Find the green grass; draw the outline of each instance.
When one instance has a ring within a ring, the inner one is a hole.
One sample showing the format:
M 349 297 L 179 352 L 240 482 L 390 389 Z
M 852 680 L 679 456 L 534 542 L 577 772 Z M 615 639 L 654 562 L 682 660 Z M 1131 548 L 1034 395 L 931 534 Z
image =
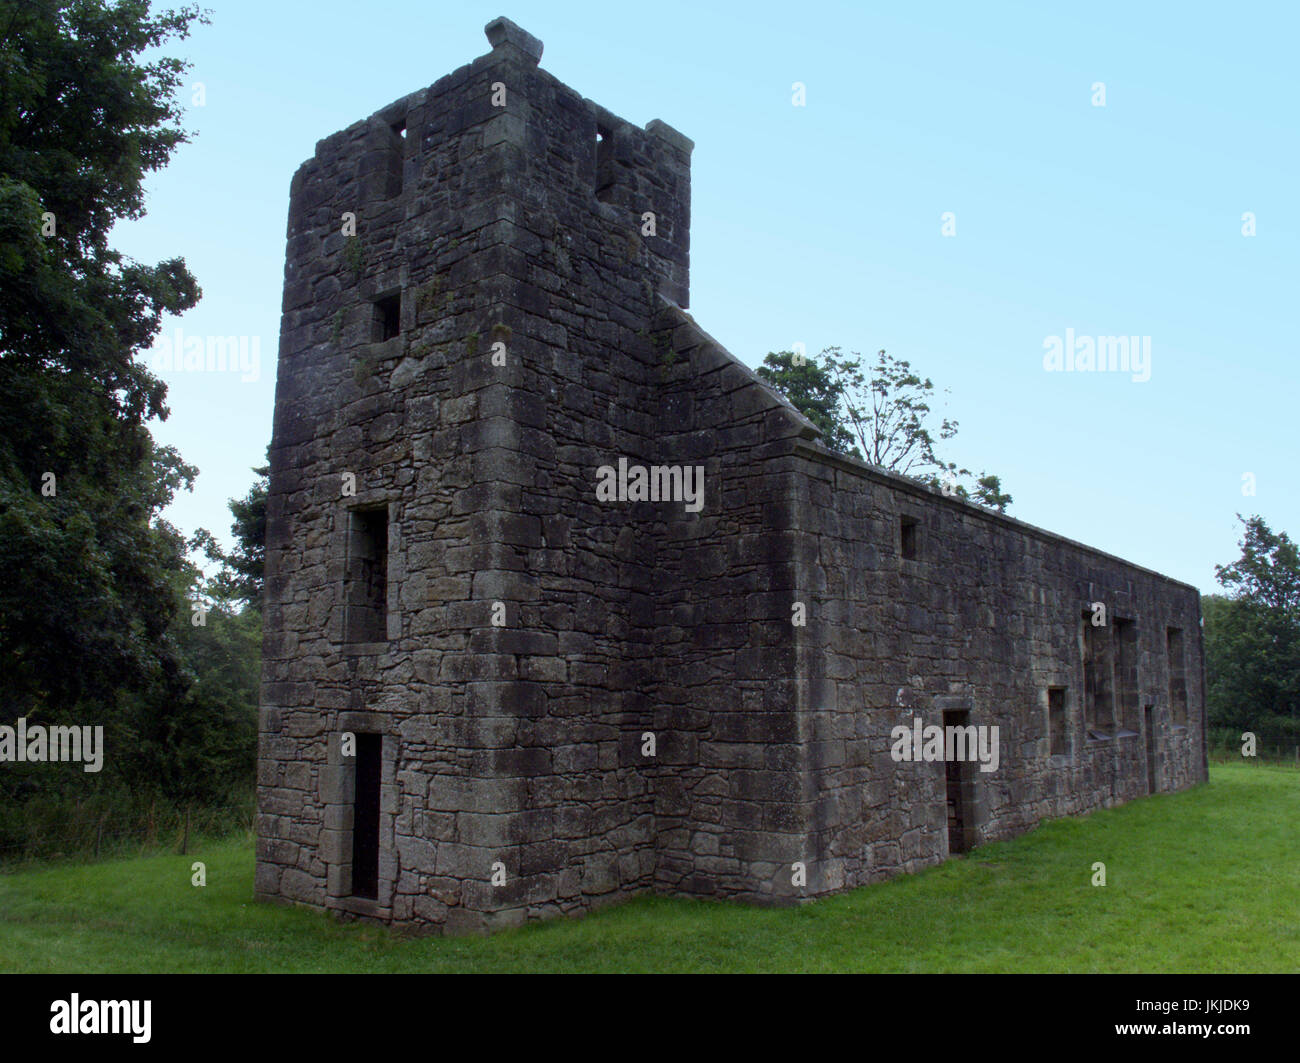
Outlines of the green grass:
M 1160 795 L 1076 819 L 1054 821 L 1012 841 L 994 844 L 932 869 L 791 909 L 759 909 L 721 902 L 645 897 L 577 919 L 552 920 L 484 938 L 408 938 L 378 926 L 340 923 L 321 913 L 254 903 L 250 899 L 253 861 L 249 839 L 202 842 L 190 856 L 168 855 L 30 870 L 0 877 L 0 971 L 199 972 L 658 971 L 1275 972 L 1300 970 L 1300 854 L 1295 843 L 1300 816 L 1300 772 L 1280 767 L 1216 763 L 1208 785 L 1180 794 Z M 208 885 L 190 886 L 190 863 L 205 860 Z M 1106 863 L 1108 885 L 1090 886 L 1094 861 Z

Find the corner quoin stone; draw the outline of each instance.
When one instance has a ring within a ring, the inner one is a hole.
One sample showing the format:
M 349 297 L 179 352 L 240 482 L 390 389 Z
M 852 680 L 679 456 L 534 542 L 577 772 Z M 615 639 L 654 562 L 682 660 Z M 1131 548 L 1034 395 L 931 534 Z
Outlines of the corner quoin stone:
M 485 26 L 485 33 L 494 50 L 504 44 L 512 45 L 526 55 L 531 57 L 535 63 L 540 61 L 543 51 L 543 44 L 539 39 L 528 33 L 506 17 L 499 17 Z

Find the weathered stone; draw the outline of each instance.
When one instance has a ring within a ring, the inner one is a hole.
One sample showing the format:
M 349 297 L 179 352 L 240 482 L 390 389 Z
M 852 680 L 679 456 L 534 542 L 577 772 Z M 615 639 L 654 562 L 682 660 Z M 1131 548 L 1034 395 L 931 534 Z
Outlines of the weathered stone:
M 1195 589 L 825 449 L 813 427 L 689 317 L 690 140 L 656 119 L 642 130 L 583 98 L 537 66 L 542 44 L 505 19 L 488 26 L 492 53 L 322 142 L 292 182 L 268 517 L 256 896 L 466 933 L 589 908 L 640 891 L 688 892 L 782 905 L 934 864 L 956 849 L 1019 834 L 1046 816 L 1071 815 L 1206 779 L 1200 603 Z M 895 759 L 894 728 L 933 724 L 999 728 L 999 767 Z M 376 780 L 342 753 L 344 733 L 379 736 Z M 354 861 L 373 822 L 377 896 L 363 897 Z M 597 491 L 605 469 L 625 472 L 612 498 Z M 632 490 L 631 466 L 645 468 L 647 495 Z M 356 213 L 356 237 L 340 236 L 342 213 Z M 1091 627 L 1092 602 L 1106 605 L 1107 627 Z

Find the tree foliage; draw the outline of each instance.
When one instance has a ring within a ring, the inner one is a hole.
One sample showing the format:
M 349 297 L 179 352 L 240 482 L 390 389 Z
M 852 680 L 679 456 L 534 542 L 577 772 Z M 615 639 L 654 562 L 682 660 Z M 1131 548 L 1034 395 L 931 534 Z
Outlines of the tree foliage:
M 146 0 L 0 0 L 0 394 L 0 707 L 0 722 L 103 724 L 110 754 L 100 779 L 70 765 L 40 765 L 2 775 L 0 788 L 20 797 L 65 767 L 65 782 L 161 789 L 176 796 L 202 797 L 250 770 L 258 617 L 245 618 L 228 603 L 216 603 L 203 627 L 192 625 L 189 605 L 201 574 L 188 560 L 186 539 L 160 516 L 176 491 L 191 488 L 197 472 L 172 449 L 154 443 L 148 422 L 167 417 L 165 386 L 139 356 L 155 339 L 165 314 L 178 314 L 196 305 L 200 288 L 179 256 L 150 266 L 127 259 L 109 243 L 114 223 L 144 215 L 144 179 L 187 140 L 177 96 L 187 64 L 173 57 L 143 58 L 207 19 L 194 7 L 152 15 Z
M 840 412 L 844 388 L 843 383 L 833 377 L 827 368 L 816 360 L 796 357 L 792 351 L 768 353 L 764 364 L 757 369 L 757 375 L 775 388 L 821 431 L 826 445 L 836 451 L 862 457 Z
M 1227 593 L 1202 598 L 1208 696 L 1208 715 L 1212 724 L 1267 731 L 1275 719 L 1300 720 L 1300 555 L 1294 542 L 1283 532 L 1274 533 L 1259 515 L 1241 519 L 1244 526 L 1240 559 L 1228 565 L 1216 566 L 1216 577 Z
M 266 508 L 269 484 L 269 465 L 252 469 L 257 479 L 243 498 L 230 500 L 228 504 L 234 519 L 230 528 L 236 545 L 230 553 L 225 552 L 212 534 L 203 528 L 199 530 L 192 545 L 203 550 L 208 559 L 220 565 L 220 569 L 208 583 L 209 591 L 214 597 L 224 600 L 236 600 L 257 611 L 261 610 L 265 563 Z
M 184 139 L 175 96 L 185 65 L 172 58 L 139 63 L 139 52 L 187 32 L 194 10 L 151 17 L 144 2 L 83 3 L 0 3 L 0 282 L 0 480 L 0 644 L 6 664 L 3 688 L 11 712 L 59 711 L 114 691 L 169 682 L 175 670 L 166 631 L 174 608 L 171 579 L 182 563 L 183 541 L 156 517 L 178 488 L 191 486 L 195 473 L 172 449 L 154 445 L 145 423 L 166 415 L 164 386 L 135 356 L 156 336 L 163 315 L 195 306 L 200 290 L 180 258 L 151 267 L 127 260 L 108 245 L 113 223 L 143 214 L 143 175 L 160 167 Z
M 797 358 L 790 352 L 769 353 L 757 372 L 820 429 L 827 447 L 922 481 L 949 494 L 978 502 L 1004 513 L 1013 498 L 1002 491 L 1000 477 L 983 472 L 971 482 L 972 472 L 938 456 L 936 446 L 955 437 L 959 423 L 945 416 L 935 425 L 932 417 L 933 381 L 916 373 L 909 363 L 879 350 L 874 361 L 866 364 L 856 351 L 844 358 L 839 347 L 828 347 L 814 358 Z

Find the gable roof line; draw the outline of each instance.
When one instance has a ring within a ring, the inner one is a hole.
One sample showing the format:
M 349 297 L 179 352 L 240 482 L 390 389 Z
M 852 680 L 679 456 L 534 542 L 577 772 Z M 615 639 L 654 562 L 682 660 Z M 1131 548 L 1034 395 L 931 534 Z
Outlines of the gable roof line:
M 1067 546 L 1145 574 L 1170 584 L 1189 589 L 1200 595 L 1199 588 L 1070 538 L 958 497 L 945 495 L 941 491 L 913 478 L 849 455 L 830 450 L 823 442 L 823 433 L 786 398 L 702 328 L 689 313 L 668 298 L 660 295 L 661 310 L 690 332 L 696 343 L 684 345 L 706 347 L 714 355 L 715 367 L 734 366 L 743 372 L 745 378 L 741 386 L 758 385 L 773 401 L 773 408 L 780 407 L 800 429 L 794 442 L 794 451 L 797 455 L 929 500 L 955 507 L 969 515 L 995 523 L 1001 523 L 1040 540 Z

